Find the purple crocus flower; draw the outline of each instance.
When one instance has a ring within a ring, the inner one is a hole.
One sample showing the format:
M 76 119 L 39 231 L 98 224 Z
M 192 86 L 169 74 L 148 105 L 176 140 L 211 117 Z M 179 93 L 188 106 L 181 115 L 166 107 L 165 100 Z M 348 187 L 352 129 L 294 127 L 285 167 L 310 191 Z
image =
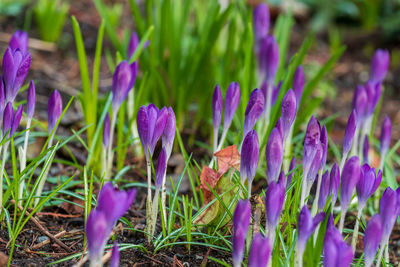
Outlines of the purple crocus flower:
M 254 89 L 256 90 L 253 90 L 250 96 L 245 112 L 245 116 L 244 125 L 243 136 L 246 136 L 249 131 L 253 128 L 264 109 L 264 105 L 265 101 L 263 93 L 258 89 Z
M 223 128 L 227 130 L 230 126 L 234 115 L 239 103 L 240 99 L 240 88 L 238 83 L 234 82 L 230 83 L 230 84 L 226 93 L 225 100 L 224 120 L 223 124 Z
M 287 140 L 286 139 L 290 131 L 291 127 L 296 115 L 297 106 L 296 101 L 296 97 L 294 92 L 291 88 L 286 94 L 283 99 L 282 102 L 282 107 L 281 107 L 283 127 L 283 140 Z
M 114 245 L 112 251 L 112 253 L 110 261 L 110 267 L 119 267 L 120 259 L 120 254 L 118 245 L 117 241 L 114 241 Z
M 307 207 L 308 206 L 303 206 L 303 207 L 300 212 L 298 222 L 298 237 L 297 244 L 298 252 L 302 254 L 304 252 L 307 242 L 309 238 L 313 233 L 320 222 L 324 219 L 325 215 L 323 212 L 318 214 L 314 217 L 312 217 L 311 213 Z
M 26 111 L 28 119 L 32 119 L 32 118 L 34 114 L 36 98 L 35 90 L 35 86 L 33 81 L 31 81 L 28 89 L 27 98 L 27 102 Z
M 17 30 L 10 39 L 9 46 L 13 52 L 17 50 L 17 49 L 21 51 L 23 55 L 26 55 L 28 52 L 28 35 L 26 32 L 19 30 Z
M 306 177 L 307 179 L 308 186 L 308 190 L 310 190 L 312 185 L 314 182 L 317 176 L 318 172 L 321 167 L 321 164 L 323 156 L 323 148 L 321 143 L 318 143 L 315 148 L 315 152 L 314 157 Z
M 284 202 L 285 196 L 285 185 L 281 183 L 277 183 L 273 180 L 268 186 L 265 196 L 266 223 L 268 230 L 270 233 L 275 231 L 276 226 L 277 226 Z
M 376 83 L 380 83 L 385 78 L 387 71 L 389 67 L 389 52 L 386 50 L 378 49 L 375 53 L 372 60 L 371 67 L 371 80 Z
M 293 89 L 296 96 L 297 109 L 298 108 L 299 108 L 303 92 L 304 88 L 305 81 L 305 77 L 303 68 L 300 64 L 300 66 L 298 66 L 295 72 L 293 79 Z
M 400 190 L 395 191 L 388 187 L 382 195 L 380 202 L 380 214 L 382 221 L 382 239 L 385 245 L 388 241 L 394 225 L 399 214 L 400 210 Z
M 12 105 L 9 101 L 5 107 L 3 114 L 3 137 L 5 136 L 7 132 L 8 132 L 7 138 L 11 136 L 11 130 L 13 119 L 13 110 Z
M 167 158 L 169 158 L 172 152 L 173 145 L 176 131 L 176 118 L 173 110 L 170 106 L 167 111 L 167 117 L 165 127 L 162 136 L 162 141 L 163 147 L 165 147 L 167 154 Z
M 266 150 L 267 171 L 267 175 L 268 183 L 270 183 L 277 180 L 281 168 L 283 157 L 283 142 L 282 137 L 277 128 L 274 128 L 271 132 L 267 143 Z
M 267 37 L 269 29 L 270 21 L 270 17 L 268 5 L 264 3 L 260 3 L 253 11 L 253 26 L 255 39 L 256 43 Z
M 260 43 L 260 51 L 258 60 L 259 64 L 260 71 L 262 79 L 260 80 L 265 80 L 269 83 L 272 83 L 274 81 L 279 62 L 279 48 L 276 40 L 273 35 L 269 35 L 263 39 Z
M 356 112 L 353 108 L 353 110 L 350 115 L 345 129 L 345 133 L 343 143 L 343 155 L 347 155 L 351 149 L 354 136 L 356 129 Z
M 332 167 L 330 174 L 330 191 L 332 194 L 332 201 L 333 205 L 335 205 L 337 198 L 340 182 L 340 171 L 339 167 L 337 163 L 334 163 L 334 164 Z
M 2 67 L 3 73 L 3 79 L 5 87 L 5 97 L 8 102 L 13 102 L 27 75 L 30 66 L 31 58 L 30 54 L 28 53 L 25 55 L 18 49 L 13 52 L 11 48 L 7 48 L 4 54 L 3 59 L 3 63 Z
M 276 102 L 276 100 L 278 96 L 282 85 L 282 81 L 280 81 L 276 86 L 272 85 L 271 88 L 272 91 L 271 96 L 271 106 L 274 106 Z M 269 82 L 265 81 L 261 84 L 261 90 L 264 95 L 265 101 L 266 101 L 268 91 L 269 87 L 268 88 L 268 83 Z M 267 106 L 263 107 L 266 108 L 266 107 Z
M 382 124 L 381 128 L 381 132 L 380 143 L 381 141 L 380 147 L 381 155 L 383 158 L 386 154 L 390 145 L 392 127 L 390 118 L 387 116 L 386 116 Z
M 166 149 L 163 147 L 160 153 L 158 160 L 156 169 L 155 182 L 156 190 L 160 190 L 161 187 L 164 179 L 164 175 L 166 171 L 167 161 L 167 156 Z
M 241 266 L 241 262 L 242 262 L 245 250 L 245 240 L 248 230 L 250 224 L 251 214 L 251 208 L 250 201 L 246 199 L 247 200 L 239 200 L 235 209 L 233 217 L 233 238 L 232 242 L 233 244 L 232 257 L 234 266 Z
M 117 66 L 113 75 L 112 88 L 112 96 L 113 94 L 112 102 L 113 108 L 116 113 L 122 103 L 127 97 L 129 92 L 133 87 L 135 83 L 138 70 L 137 62 L 134 62 L 131 64 L 124 60 Z
M 354 93 L 353 102 L 353 108 L 356 112 L 357 117 L 356 115 L 357 126 L 360 126 L 361 124 L 364 120 L 366 115 L 367 109 L 367 103 L 368 99 L 367 98 L 367 94 L 365 89 L 362 85 L 358 85 L 357 88 Z
M 321 160 L 320 169 L 323 170 L 326 164 L 327 155 L 328 147 L 328 135 L 326 126 L 324 125 L 322 128 L 320 137 L 322 152 L 322 156 Z
M 316 120 L 314 116 L 312 116 L 307 126 L 307 130 L 306 131 L 304 144 L 303 161 L 303 174 L 306 175 L 309 171 L 314 158 L 320 144 L 320 138 L 321 130 L 319 122 Z
M 251 188 L 251 183 L 253 180 L 256 173 L 257 168 L 259 159 L 259 144 L 257 132 L 255 130 L 251 130 L 246 136 L 243 142 L 241 150 L 241 155 L 240 172 L 242 183 L 246 179 L 248 179 L 249 188 Z
M 107 147 L 109 146 L 110 138 L 110 118 L 109 113 L 107 113 L 104 120 L 103 129 L 103 147 Z
M 364 250 L 365 266 L 368 267 L 372 266 L 373 261 L 375 257 L 377 250 L 381 241 L 382 235 L 382 220 L 379 214 L 375 214 L 370 220 L 367 225 L 364 235 Z
M 346 163 L 343 169 L 343 171 L 341 177 L 341 183 L 340 188 L 341 192 L 340 199 L 342 207 L 343 212 L 347 209 L 353 194 L 354 189 L 356 186 L 360 178 L 360 173 L 361 173 L 359 160 L 357 156 L 352 156 Z
M 109 235 L 112 229 L 109 224 L 107 219 L 107 215 L 103 211 L 95 209 L 91 211 L 87 219 L 85 230 L 88 245 L 89 253 L 91 260 L 97 262 L 103 255 L 104 247 L 107 241 Z
M 48 129 L 49 135 L 53 130 L 53 129 L 56 125 L 56 124 L 60 117 L 62 112 L 62 101 L 60 93 L 56 90 L 54 90 L 54 91 L 51 95 L 48 101 Z
M 363 162 L 367 164 L 369 163 L 369 138 L 367 134 L 366 134 L 364 139 L 363 148 Z
M 139 44 L 139 38 L 136 32 L 132 32 L 130 37 L 128 45 L 127 50 L 128 59 L 130 59 L 133 55 L 137 48 Z
M 12 136 L 16 131 L 20 123 L 22 117 L 23 107 L 21 104 L 17 109 L 14 115 L 12 124 L 11 128 L 11 132 L 10 135 Z
M 368 81 L 365 85 L 365 89 L 367 96 L 366 112 L 366 116 L 369 117 L 373 114 L 374 111 L 376 106 L 375 102 L 375 98 L 376 88 L 375 90 L 376 85 L 372 81 Z
M 323 263 L 324 267 L 338 267 L 336 266 L 346 267 L 350 266 L 352 261 L 353 256 L 353 252 L 351 246 L 347 245 L 343 239 L 342 235 L 336 228 L 333 224 L 333 220 L 332 215 L 328 221 L 327 229 L 324 240 L 323 251 L 324 256 L 323 259 Z
M 320 195 L 318 201 L 318 210 L 323 210 L 325 206 L 326 202 L 330 195 L 330 178 L 329 173 L 330 172 L 326 171 L 325 172 L 321 177 L 321 182 Z
M 368 199 L 372 196 L 379 186 L 381 182 L 382 178 L 382 173 L 379 169 L 378 174 L 376 174 L 375 168 L 371 168 L 368 164 L 364 164 L 361 168 L 360 178 L 356 186 L 357 195 L 358 197 L 359 209 L 362 209 L 365 205 Z
M 281 137 L 283 137 L 283 131 L 284 133 L 283 126 L 283 120 L 281 116 L 277 121 L 276 125 L 275 126 L 275 127 L 278 131 Z
M 268 237 L 263 237 L 261 233 L 257 233 L 254 237 L 252 241 L 252 242 L 249 255 L 248 267 L 263 267 L 267 266 L 271 256 L 272 248 L 270 241 Z
M 382 91 L 382 85 L 381 83 L 377 83 L 375 86 L 375 92 L 373 102 L 374 111 L 380 99 Z
M 287 176 L 286 189 L 288 189 L 290 185 L 294 174 L 295 164 L 295 157 L 293 156 L 289 165 L 288 175 Z
M 223 107 L 223 103 L 221 91 L 220 87 L 217 84 L 216 86 L 213 95 L 212 99 L 212 103 L 213 121 L 213 125 L 214 129 L 218 129 L 221 123 L 221 119 Z
M 4 109 L 5 108 L 5 104 L 4 85 L 2 76 L 0 76 L 0 123 L 2 122 Z

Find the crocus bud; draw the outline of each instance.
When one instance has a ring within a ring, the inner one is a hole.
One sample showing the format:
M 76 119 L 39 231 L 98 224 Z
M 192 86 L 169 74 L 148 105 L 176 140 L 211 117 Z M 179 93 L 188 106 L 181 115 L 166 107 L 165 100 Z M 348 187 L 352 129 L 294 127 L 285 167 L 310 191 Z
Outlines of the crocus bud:
M 221 121 L 222 110 L 223 108 L 223 103 L 221 91 L 219 86 L 217 84 L 216 86 L 213 95 L 212 99 L 212 103 L 213 121 L 213 125 L 214 129 L 218 129 L 220 125 Z
M 334 163 L 334 164 L 332 167 L 330 174 L 330 191 L 332 194 L 332 200 L 333 206 L 336 202 L 338 193 L 340 182 L 340 171 L 339 167 L 337 163 Z
M 251 94 L 245 112 L 244 128 L 243 132 L 243 136 L 246 136 L 249 131 L 253 128 L 264 109 L 264 105 L 265 101 L 263 93 L 258 89 L 255 89 Z
M 318 214 L 313 218 L 307 206 L 303 206 L 303 207 L 300 212 L 298 222 L 298 235 L 297 246 L 299 253 L 303 253 L 309 238 L 315 230 L 319 223 L 324 219 L 325 215 L 323 212 Z
M 376 91 L 375 88 L 376 84 L 371 81 L 368 81 L 365 85 L 365 90 L 367 95 L 366 114 L 367 117 L 371 116 L 373 114 L 375 107 L 375 95 Z
M 305 77 L 303 68 L 300 64 L 296 70 L 293 79 L 293 89 L 296 96 L 297 109 L 299 107 L 301 100 L 304 88 L 305 81 Z
M 307 130 L 306 131 L 304 144 L 303 161 L 303 174 L 307 174 L 308 173 L 315 156 L 315 154 L 317 150 L 320 143 L 320 133 L 321 129 L 319 123 L 315 118 L 316 117 L 312 116 L 307 126 Z
M 138 70 L 137 61 L 130 64 L 126 61 L 122 61 L 116 68 L 113 75 L 112 88 L 112 94 L 113 96 L 112 101 L 113 109 L 117 112 L 119 108 L 122 103 L 126 98 L 129 92 L 133 87 L 135 83 Z
M 378 49 L 375 53 L 372 60 L 371 67 L 371 79 L 372 81 L 377 83 L 382 82 L 386 75 L 387 71 L 389 67 L 389 52 L 386 50 Z
M 32 119 L 32 118 L 34 114 L 36 98 L 35 90 L 35 86 L 33 81 L 31 81 L 28 89 L 27 98 L 27 104 L 26 111 L 28 119 Z
M 128 59 L 130 59 L 133 55 L 137 48 L 139 44 L 139 38 L 136 32 L 132 32 L 130 37 L 128 45 L 127 50 Z
M 116 240 L 114 242 L 113 250 L 112 248 L 112 253 L 110 261 L 110 267 L 119 267 L 120 260 L 120 256 L 118 244 Z
M 326 171 L 325 172 L 321 177 L 321 182 L 320 195 L 318 201 L 318 208 L 319 210 L 323 210 L 325 206 L 326 202 L 329 197 L 330 193 L 330 178 L 329 173 L 330 172 Z
M 109 224 L 107 220 L 106 215 L 103 211 L 95 209 L 91 211 L 87 219 L 85 230 L 88 245 L 89 253 L 90 257 L 92 261 L 98 261 L 103 255 L 104 247 L 107 241 L 108 236 L 113 228 Z
M 104 147 L 108 147 L 109 146 L 110 138 L 110 120 L 109 113 L 107 113 L 104 120 L 103 129 L 103 145 Z
M 282 138 L 278 130 L 279 129 L 274 128 L 271 132 L 267 143 L 266 150 L 267 171 L 267 175 L 268 183 L 270 183 L 277 180 L 281 168 L 283 157 L 283 143 Z
M 362 85 L 358 85 L 357 88 L 354 93 L 353 102 L 353 108 L 356 112 L 356 120 L 358 127 L 363 122 L 366 114 L 367 108 L 367 103 L 368 99 L 367 98 L 367 94 L 365 89 Z
M 320 167 L 321 170 L 323 170 L 326 164 L 327 155 L 328 145 L 328 135 L 326 126 L 324 125 L 322 128 L 320 137 L 322 152 L 322 157 Z
M 321 165 L 323 149 L 322 148 L 322 144 L 318 144 L 316 147 L 314 157 L 311 165 L 307 175 L 306 177 L 308 182 L 309 189 L 310 189 L 316 178 Z
M 0 124 L 3 118 L 3 114 L 5 106 L 5 102 L 4 87 L 3 77 L 1 75 L 0 78 Z
M 256 42 L 258 42 L 263 39 L 267 37 L 269 29 L 270 21 L 270 17 L 268 5 L 264 3 L 260 3 L 253 11 L 253 26 L 254 34 Z
M 294 174 L 295 164 L 295 157 L 293 156 L 290 163 L 288 173 L 286 185 L 286 189 L 288 189 L 290 185 Z
M 279 48 L 275 38 L 273 35 L 269 35 L 261 41 L 260 46 L 259 60 L 260 71 L 262 76 L 262 80 L 266 80 L 268 83 L 272 83 L 274 81 L 279 62 Z
M 364 234 L 364 250 L 365 266 L 368 267 L 372 266 L 373 261 L 375 257 L 378 247 L 381 241 L 382 235 L 382 220 L 379 214 L 375 214 L 368 223 Z
M 296 115 L 297 106 L 296 101 L 296 97 L 294 92 L 291 88 L 286 94 L 283 99 L 282 102 L 282 107 L 281 107 L 283 127 L 283 140 L 287 140 L 286 139 L 290 131 L 291 127 Z
M 21 104 L 17 109 L 14 115 L 12 124 L 11 129 L 10 135 L 12 136 L 16 131 L 20 123 L 22 116 L 23 107 Z
M 368 164 L 369 162 L 369 138 L 367 134 L 366 134 L 364 139 L 363 148 L 363 163 L 364 163 Z
M 230 84 L 226 93 L 225 100 L 224 120 L 223 125 L 224 129 L 228 129 L 230 126 L 234 115 L 239 103 L 240 99 L 240 88 L 238 83 L 234 82 L 230 83 Z
M 9 43 L 9 46 L 14 53 L 18 48 L 22 53 L 23 55 L 25 55 L 28 51 L 28 35 L 26 32 L 19 30 L 17 30 L 12 36 Z
M 157 115 L 157 119 L 155 123 L 155 126 L 152 139 L 151 140 L 150 149 L 152 153 L 153 153 L 158 140 L 160 139 L 164 131 L 168 117 L 168 111 L 166 107 L 163 107 L 162 109 L 158 111 Z
M 27 75 L 30 66 L 31 58 L 30 54 L 28 52 L 25 56 L 19 49 L 13 52 L 11 48 L 7 48 L 4 54 L 3 59 L 3 63 L 2 67 L 3 73 L 3 79 L 5 87 L 5 94 L 7 102 L 13 102 Z
M 268 186 L 265 196 L 265 202 L 266 222 L 267 228 L 270 233 L 275 231 L 276 226 L 277 226 L 284 202 L 285 196 L 285 188 L 283 184 L 272 181 Z
M 341 234 L 332 223 L 333 219 L 331 216 L 328 222 L 329 226 L 327 228 L 324 240 L 323 251 L 323 267 L 336 267 L 338 266 L 343 267 L 347 267 L 351 265 L 352 260 L 353 256 L 353 252 L 351 246 L 347 245 L 343 239 Z
M 392 127 L 390 118 L 387 116 L 386 116 L 382 124 L 381 129 L 380 146 L 381 156 L 385 157 L 384 156 L 388 150 L 389 146 L 390 146 L 391 136 Z
M 235 209 L 233 217 L 233 238 L 232 242 L 233 244 L 232 257 L 234 266 L 241 266 L 241 262 L 242 262 L 245 250 L 245 240 L 248 230 L 250 224 L 251 214 L 251 206 L 249 200 L 239 200 Z
M 51 133 L 56 124 L 60 117 L 62 112 L 62 101 L 61 96 L 57 90 L 54 90 L 54 91 L 51 95 L 48 101 L 48 132 Z
M 382 195 L 380 202 L 380 214 L 382 221 L 382 238 L 387 244 L 387 240 L 388 241 L 394 225 L 399 214 L 400 208 L 400 201 L 399 199 L 400 195 L 399 190 L 395 191 L 388 187 Z
M 257 169 L 259 158 L 259 144 L 257 132 L 255 130 L 251 130 L 246 136 L 243 142 L 241 150 L 241 157 L 240 170 L 241 180 L 243 181 L 247 178 L 250 185 L 253 180 Z
M 167 154 L 167 158 L 169 158 L 171 154 L 173 146 L 175 134 L 176 132 L 176 120 L 175 115 L 173 110 L 170 106 L 167 111 L 167 117 L 165 126 L 164 131 L 162 135 L 162 141 L 163 147 L 165 147 Z
M 341 191 L 340 199 L 342 207 L 343 210 L 347 210 L 349 204 L 353 194 L 354 189 L 356 186 L 360 178 L 360 164 L 359 160 L 357 156 L 353 156 L 348 160 L 344 166 L 341 178 L 340 192 Z
M 364 164 L 361 168 L 360 178 L 356 186 L 356 188 L 358 199 L 359 205 L 359 209 L 362 209 L 367 201 L 374 193 L 379 186 L 381 182 L 382 178 L 382 173 L 379 169 L 378 174 L 376 174 L 375 168 L 371 168 L 368 164 Z
M 257 233 L 254 237 L 252 241 L 252 242 L 249 255 L 248 267 L 260 267 L 267 266 L 271 256 L 272 248 L 270 241 L 268 237 L 263 237 L 261 233 Z
M 7 134 L 8 139 L 10 136 L 11 138 L 11 129 L 13 122 L 13 118 L 14 114 L 12 104 L 9 102 L 8 102 L 5 107 L 3 115 L 3 137 Z
M 158 160 L 156 169 L 155 182 L 156 190 L 160 190 L 161 187 L 164 179 L 164 175 L 166 171 L 167 161 L 167 156 L 165 148 L 163 147 L 160 153 Z
M 382 91 L 382 85 L 381 83 L 377 83 L 375 86 L 375 91 L 373 103 L 374 111 L 380 99 Z
M 354 136 L 356 129 L 356 112 L 353 108 L 353 110 L 350 115 L 345 129 L 345 133 L 343 143 L 343 154 L 346 155 L 348 154 L 352 146 L 352 144 Z

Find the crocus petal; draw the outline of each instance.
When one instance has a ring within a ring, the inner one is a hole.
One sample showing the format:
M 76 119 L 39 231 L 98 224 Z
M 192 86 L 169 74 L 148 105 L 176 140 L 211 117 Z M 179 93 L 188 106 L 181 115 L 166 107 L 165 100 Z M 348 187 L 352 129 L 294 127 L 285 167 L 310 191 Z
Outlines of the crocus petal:
M 375 53 L 372 60 L 371 67 L 371 80 L 375 82 L 380 82 L 385 78 L 387 71 L 389 67 L 389 52 L 386 50 L 378 49 Z
M 349 117 L 345 130 L 345 132 L 343 144 L 343 152 L 344 154 L 348 154 L 352 146 L 352 144 L 356 128 L 356 112 L 353 108 L 353 110 Z
M 270 17 L 268 5 L 264 3 L 260 3 L 253 11 L 253 24 L 254 34 L 256 41 L 257 42 L 258 42 L 266 37 L 267 37 L 269 29 L 270 21 Z
M 175 136 L 176 130 L 176 120 L 175 115 L 173 110 L 170 106 L 167 111 L 167 117 L 165 126 L 164 131 L 162 135 L 162 143 L 166 150 L 167 154 L 167 158 L 169 158 L 171 154 Z
M 390 145 L 392 127 L 390 118 L 387 116 L 386 116 L 382 124 L 381 131 L 381 135 L 380 140 L 381 144 L 380 148 L 381 152 L 381 155 L 385 155 Z
M 214 129 L 218 129 L 220 125 L 221 121 L 222 111 L 223 107 L 223 103 L 221 91 L 220 87 L 217 84 L 216 86 L 213 95 L 212 99 L 212 103 L 213 121 L 213 125 Z
M 250 224 L 251 214 L 251 206 L 249 200 L 239 200 L 235 209 L 233 217 L 233 237 L 232 244 L 233 242 L 232 258 L 235 265 L 240 265 L 243 259 L 245 248 L 245 240 L 248 230 Z
M 31 81 L 28 89 L 27 100 L 27 104 L 26 111 L 28 118 L 32 118 L 34 114 L 35 106 L 36 99 L 35 86 L 33 81 Z
M 304 71 L 302 66 L 299 66 L 296 70 L 296 71 L 293 78 L 293 89 L 295 93 L 296 97 L 297 108 L 299 107 L 303 92 L 304 87 L 305 79 Z
M 251 183 L 255 176 L 258 164 L 259 158 L 259 144 L 257 132 L 255 130 L 251 130 L 246 136 L 243 142 L 241 150 L 241 159 L 240 170 L 241 180 L 243 181 L 248 178 L 248 182 Z
M 60 117 L 62 112 L 62 101 L 61 96 L 57 90 L 54 90 L 54 91 L 51 95 L 48 102 L 48 132 L 51 133 L 56 124 Z
M 289 90 L 284 97 L 282 101 L 282 106 L 281 110 L 282 114 L 283 130 L 283 140 L 285 140 L 289 133 L 293 122 L 295 118 L 297 109 L 296 98 L 295 94 L 293 90 Z
M 110 267 L 119 267 L 120 260 L 120 256 L 119 249 L 117 241 L 114 241 L 114 245 L 112 251 L 112 253 L 110 261 Z
M 156 169 L 155 183 L 157 191 L 158 189 L 159 191 L 161 187 L 164 179 L 164 175 L 166 171 L 167 161 L 167 156 L 165 148 L 162 148 L 162 149 L 159 156 Z
M 340 187 L 341 191 L 341 197 L 340 199 L 342 206 L 343 209 L 346 210 L 353 194 L 354 189 L 360 178 L 360 164 L 359 160 L 357 156 L 353 156 L 348 160 L 344 166 L 343 171 L 341 177 L 341 183 Z
M 382 235 L 382 220 L 379 214 L 375 214 L 368 223 L 364 234 L 364 248 L 365 266 L 369 267 L 370 266 L 372 265 L 374 259 L 379 245 L 381 241 Z
M 268 186 L 265 196 L 265 203 L 266 217 L 267 227 L 269 231 L 275 231 L 276 226 L 277 226 L 284 202 L 285 194 L 285 188 L 283 184 L 274 182 L 273 180 Z
M 277 180 L 280 171 L 283 158 L 283 141 L 278 129 L 274 128 L 271 132 L 267 143 L 266 150 L 267 170 L 267 174 L 268 182 L 270 183 Z
M 238 83 L 234 82 L 233 82 L 229 85 L 225 98 L 224 123 L 223 124 L 224 129 L 228 129 L 230 126 L 234 115 L 239 103 L 240 99 L 240 88 Z
M 263 267 L 267 266 L 271 256 L 272 249 L 269 238 L 267 237 L 263 237 L 261 233 L 257 233 L 254 237 L 252 241 L 252 242 L 249 255 L 248 267 Z
M 255 89 L 251 94 L 245 112 L 245 117 L 243 135 L 245 137 L 249 131 L 253 128 L 264 109 L 264 103 L 265 101 L 263 93 L 258 89 Z

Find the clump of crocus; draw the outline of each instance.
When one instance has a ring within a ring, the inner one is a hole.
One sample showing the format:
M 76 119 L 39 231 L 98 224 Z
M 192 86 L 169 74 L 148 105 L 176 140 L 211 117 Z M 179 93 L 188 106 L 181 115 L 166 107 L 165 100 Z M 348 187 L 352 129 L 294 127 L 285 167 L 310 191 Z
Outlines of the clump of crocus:
M 303 266 L 303 254 L 308 240 L 315 230 L 320 222 L 324 219 L 325 215 L 323 212 L 318 214 L 314 217 L 313 218 L 307 206 L 303 206 L 303 207 L 300 212 L 298 222 L 298 231 L 297 250 L 298 262 L 299 266 Z
M 271 132 L 267 143 L 266 150 L 267 171 L 267 175 L 268 183 L 270 183 L 274 181 L 277 181 L 278 176 L 280 172 L 283 158 L 283 142 L 282 137 L 278 129 L 274 128 Z
M 277 183 L 278 182 L 272 181 L 268 186 L 267 190 L 265 194 L 265 202 L 266 224 L 267 232 L 272 244 L 274 243 L 275 237 L 275 230 L 279 222 L 280 215 L 282 210 L 285 198 L 285 186 L 281 181 Z
M 132 204 L 136 195 L 136 189 L 132 189 L 129 191 L 121 191 L 113 187 L 112 183 L 110 181 L 104 185 L 99 194 L 96 209 L 92 210 L 87 219 L 85 229 L 91 263 L 91 266 L 102 266 L 102 257 L 104 252 L 104 248 L 115 224 L 119 219 L 121 217 L 125 214 Z
M 239 200 L 235 209 L 233 217 L 233 238 L 232 242 L 233 246 L 232 254 L 233 264 L 236 267 L 240 267 L 244 256 L 245 248 L 245 239 L 249 228 L 251 216 L 251 208 L 250 201 L 246 199 L 247 200 Z
M 388 116 L 386 116 L 383 122 L 381 127 L 380 146 L 380 151 L 381 155 L 380 162 L 380 169 L 383 169 L 384 161 L 386 154 L 390 145 L 392 127 L 390 119 Z
M 357 156 L 352 156 L 346 163 L 343 169 L 341 176 L 340 192 L 341 212 L 340 222 L 339 227 L 339 231 L 342 232 L 343 230 L 345 216 L 351 199 L 353 195 L 354 190 L 360 178 L 361 171 L 360 168 L 360 164 L 359 160 Z
M 365 267 L 369 267 L 372 266 L 373 261 L 377 252 L 377 250 L 381 241 L 382 235 L 382 220 L 379 214 L 375 214 L 368 223 L 364 234 L 364 257 Z
M 250 96 L 245 112 L 245 116 L 243 134 L 243 139 L 247 134 L 248 132 L 252 130 L 257 121 L 262 113 L 264 109 L 264 104 L 265 102 L 263 93 L 258 89 L 254 89 L 256 90 L 253 90 Z
M 244 184 L 244 182 L 247 178 L 248 186 L 248 197 L 252 196 L 251 195 L 251 190 L 252 182 L 255 176 L 258 164 L 259 158 L 259 142 L 257 133 L 255 130 L 251 130 L 246 136 L 243 142 L 241 149 L 240 175 L 242 184 Z
M 333 218 L 331 214 L 328 221 L 327 229 L 325 235 L 323 249 L 323 263 L 324 267 L 338 267 L 336 266 L 346 267 L 350 266 L 354 255 L 351 247 L 346 244 L 340 232 L 336 228 L 333 224 Z
M 261 233 L 256 233 L 253 239 L 250 250 L 248 264 L 247 266 L 252 267 L 257 267 L 268 266 L 269 261 L 271 257 L 272 250 L 272 246 L 268 237 L 263 237 Z

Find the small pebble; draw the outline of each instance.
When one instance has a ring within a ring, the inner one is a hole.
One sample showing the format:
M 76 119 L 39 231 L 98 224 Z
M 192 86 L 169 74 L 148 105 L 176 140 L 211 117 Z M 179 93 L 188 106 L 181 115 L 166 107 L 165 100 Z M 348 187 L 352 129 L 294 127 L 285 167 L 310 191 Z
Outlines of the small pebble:
M 39 238 L 38 236 L 37 242 L 40 243 L 45 241 L 49 239 L 49 237 L 45 236 L 40 236 Z

